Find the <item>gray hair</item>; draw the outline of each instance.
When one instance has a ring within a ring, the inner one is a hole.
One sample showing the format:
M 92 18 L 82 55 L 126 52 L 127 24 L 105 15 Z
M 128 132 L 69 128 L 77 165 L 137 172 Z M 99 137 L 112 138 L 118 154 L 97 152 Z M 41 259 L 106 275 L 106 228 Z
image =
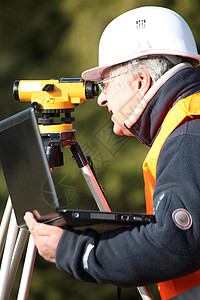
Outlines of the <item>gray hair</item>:
M 130 79 L 135 75 L 143 73 L 143 69 L 145 66 L 148 70 L 150 74 L 151 78 L 151 85 L 152 85 L 166 72 L 177 64 L 178 64 L 183 61 L 181 57 L 174 56 L 154 55 L 150 56 L 149 56 L 142 58 L 137 59 L 120 64 L 111 67 L 110 72 L 110 76 L 112 76 L 116 75 L 116 72 L 120 73 L 124 73 L 126 72 L 131 76 Z

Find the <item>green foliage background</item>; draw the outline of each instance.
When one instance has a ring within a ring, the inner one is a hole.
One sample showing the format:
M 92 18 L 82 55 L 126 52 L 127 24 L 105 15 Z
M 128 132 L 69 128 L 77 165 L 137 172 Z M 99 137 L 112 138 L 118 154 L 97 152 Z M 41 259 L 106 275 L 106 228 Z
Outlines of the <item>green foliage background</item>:
M 141 0 L 46 0 L 0 0 L 0 120 L 12 115 L 28 107 L 27 103 L 15 103 L 11 89 L 15 79 L 45 79 L 65 77 L 79 77 L 82 71 L 97 65 L 98 47 L 99 38 L 104 28 L 113 18 L 130 9 L 145 5 L 153 5 L 162 6 L 173 9 L 182 15 L 192 28 L 198 46 L 200 46 L 200 20 L 199 16 L 200 6 L 199 0 L 165 0 L 161 1 Z M 90 155 L 92 157 L 97 176 L 104 189 L 107 198 L 112 210 L 133 211 L 143 212 L 145 209 L 144 200 L 142 170 L 142 163 L 147 152 L 146 148 L 133 138 L 115 136 L 112 132 L 112 123 L 106 109 L 99 108 L 95 100 L 89 100 L 75 109 L 74 115 L 76 119 L 73 126 L 76 130 L 76 136 L 86 155 Z M 93 299 L 116 299 L 116 288 L 109 285 L 102 286 L 80 282 L 69 275 L 58 270 L 54 265 L 44 261 L 41 257 L 37 256 L 31 283 L 29 296 L 30 300 Z M 69 207 L 97 209 L 94 201 L 78 169 L 72 159 L 68 149 L 64 149 L 65 165 L 54 170 L 54 178 L 59 197 L 64 205 Z M 2 170 L 0 167 L 0 216 L 2 216 L 8 195 Z M 123 289 L 122 299 L 140 299 L 137 289 Z M 22 262 L 12 292 L 10 299 L 16 299 L 23 262 Z M 151 289 L 155 299 L 160 299 L 153 285 Z M 15 151 L 15 144 L 12 149 Z

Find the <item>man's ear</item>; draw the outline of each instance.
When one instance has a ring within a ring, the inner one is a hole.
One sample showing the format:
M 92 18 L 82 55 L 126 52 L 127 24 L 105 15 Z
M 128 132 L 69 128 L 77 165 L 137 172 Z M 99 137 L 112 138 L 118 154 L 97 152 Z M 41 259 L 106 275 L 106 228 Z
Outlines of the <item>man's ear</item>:
M 140 96 L 141 97 L 142 97 L 146 94 L 149 89 L 151 85 L 151 77 L 149 72 L 146 67 L 143 67 L 140 74 L 136 75 L 131 83 L 135 92 L 139 92 Z
M 147 68 L 143 67 L 145 68 L 142 68 L 142 72 L 139 74 L 138 79 L 138 91 L 144 96 L 147 92 L 149 89 L 151 85 L 151 77 L 149 72 Z

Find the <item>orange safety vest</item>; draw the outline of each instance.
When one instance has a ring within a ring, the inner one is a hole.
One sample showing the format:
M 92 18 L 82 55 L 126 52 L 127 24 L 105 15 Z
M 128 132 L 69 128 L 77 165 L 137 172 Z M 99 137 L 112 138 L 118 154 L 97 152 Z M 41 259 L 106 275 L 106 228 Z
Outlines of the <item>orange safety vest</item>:
M 176 103 L 173 107 L 168 113 L 164 120 L 160 131 L 147 155 L 145 160 L 143 164 L 143 171 L 145 186 L 145 190 L 146 208 L 148 214 L 153 214 L 153 198 L 154 188 L 156 180 L 156 175 L 157 161 L 161 150 L 164 143 L 167 138 L 178 125 L 187 117 L 191 117 L 195 115 L 200 115 L 200 93 L 197 93 L 181 100 Z M 200 284 L 200 270 L 189 275 L 172 280 L 167 281 L 158 283 L 158 287 L 162 300 L 166 300 L 171 298 L 175 296 Z

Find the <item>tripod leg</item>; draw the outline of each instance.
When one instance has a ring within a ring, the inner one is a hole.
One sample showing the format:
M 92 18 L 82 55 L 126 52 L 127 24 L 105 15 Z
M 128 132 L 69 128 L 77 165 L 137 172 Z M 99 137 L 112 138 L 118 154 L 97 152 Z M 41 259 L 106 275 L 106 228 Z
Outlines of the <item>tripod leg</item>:
M 5 246 L 4 253 L 1 266 L 0 279 L 0 300 L 4 300 L 8 278 L 9 276 L 10 267 L 16 239 L 18 228 L 15 216 L 14 211 L 12 211 L 8 232 Z
M 10 219 L 11 214 L 12 210 L 12 205 L 11 201 L 10 196 L 9 196 L 4 213 L 1 223 L 0 230 L 0 258 L 3 250 L 3 249 L 6 238 L 7 233 Z
M 36 254 L 37 251 L 33 240 L 32 235 L 30 235 L 25 260 L 23 271 L 22 275 L 19 289 L 18 293 L 18 297 L 17 300 L 26 300 L 28 296 L 29 289 L 34 265 Z
M 13 284 L 18 268 L 22 254 L 24 249 L 28 234 L 28 232 L 25 228 L 21 228 L 19 232 L 16 244 L 10 269 L 10 272 L 6 290 L 5 299 L 9 299 L 10 294 Z
M 140 294 L 142 299 L 145 300 L 153 300 L 153 296 L 151 294 L 149 290 L 146 286 L 142 286 L 137 288 Z
M 80 145 L 76 142 L 75 144 L 70 147 L 73 157 L 75 160 L 78 166 L 81 170 L 84 177 L 93 196 L 100 211 L 111 211 L 109 206 L 101 189 L 90 167 L 86 157 Z
M 100 188 L 97 182 L 89 165 L 88 164 L 81 168 L 81 171 L 92 194 L 100 211 L 106 211 L 110 212 L 111 210 Z
M 24 248 L 28 233 L 26 229 L 20 229 L 17 241 L 16 240 L 18 229 L 14 212 L 12 208 L 10 197 L 9 197 L 4 214 L 1 224 L 1 229 L 0 233 L 1 241 L 1 248 L 3 248 L 5 239 L 7 234 L 6 244 L 5 245 L 4 254 L 2 260 L 0 274 L 0 300 L 5 300 L 9 299 L 9 297 L 18 267 L 22 253 Z M 18 295 L 18 300 L 27 299 L 31 278 L 35 259 L 36 253 L 36 248 L 33 241 L 31 235 L 30 237 L 24 267 L 19 290 Z M 10 219 L 10 224 L 8 223 Z M 7 231 L 8 225 L 9 227 Z

